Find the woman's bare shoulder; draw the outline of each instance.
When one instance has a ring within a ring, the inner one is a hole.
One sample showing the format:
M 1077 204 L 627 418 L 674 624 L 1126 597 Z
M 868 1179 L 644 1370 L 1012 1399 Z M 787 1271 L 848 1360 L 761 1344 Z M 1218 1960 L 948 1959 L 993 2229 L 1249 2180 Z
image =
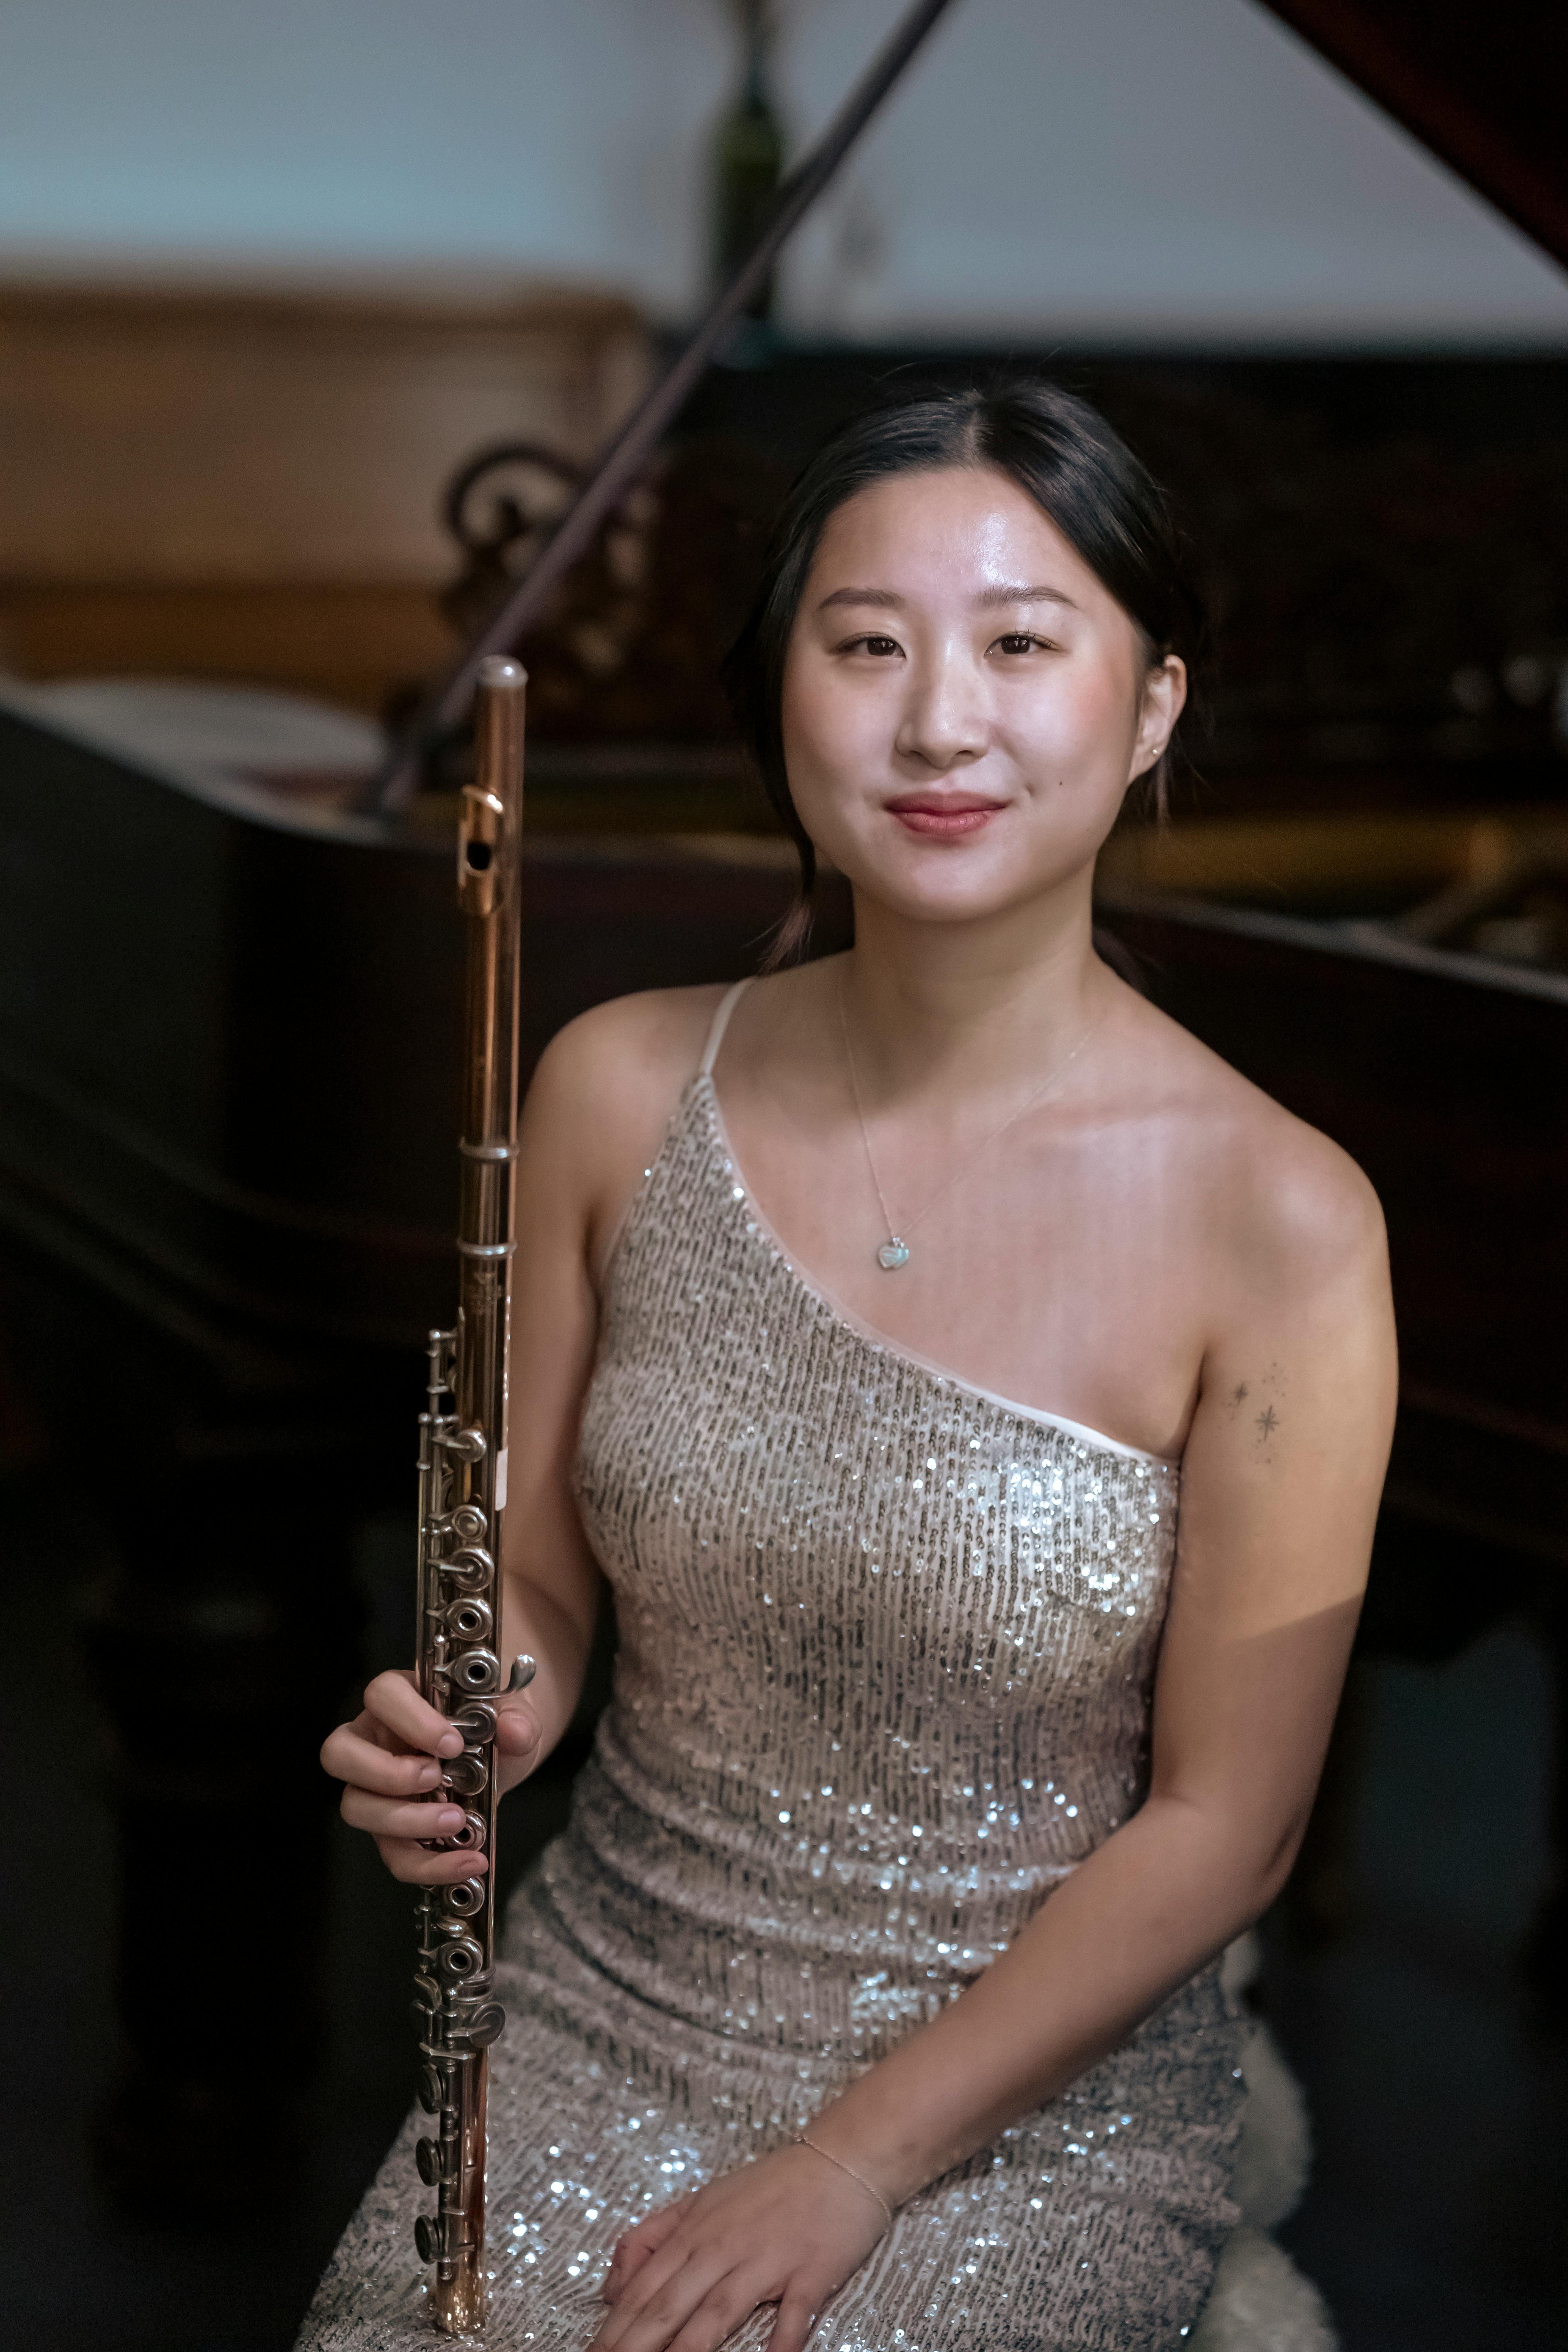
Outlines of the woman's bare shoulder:
M 684 1083 L 697 1068 L 715 1013 L 726 992 L 726 983 L 643 992 L 601 1003 L 567 1023 L 552 1040 L 538 1067 L 556 1083 L 579 1084 L 585 1079 L 619 1076 L 623 1080 Z
M 713 1017 L 725 992 L 721 984 L 641 992 L 605 1003 L 571 1020 L 552 1039 L 537 1065 L 524 1110 L 524 1135 L 537 1149 L 571 1159 L 592 1184 L 606 1181 L 614 1190 L 628 1167 L 645 1165 L 699 1065 Z
M 1366 1174 L 1342 1147 L 1276 1100 L 1191 1034 L 1146 1003 L 1140 1008 L 1146 1036 L 1158 1054 L 1163 1077 L 1161 1092 L 1183 1142 L 1190 1177 L 1202 1200 L 1204 1225 L 1244 1282 L 1294 1288 L 1313 1286 L 1331 1269 L 1337 1275 L 1352 1265 L 1377 1279 L 1386 1262 L 1381 1204 Z

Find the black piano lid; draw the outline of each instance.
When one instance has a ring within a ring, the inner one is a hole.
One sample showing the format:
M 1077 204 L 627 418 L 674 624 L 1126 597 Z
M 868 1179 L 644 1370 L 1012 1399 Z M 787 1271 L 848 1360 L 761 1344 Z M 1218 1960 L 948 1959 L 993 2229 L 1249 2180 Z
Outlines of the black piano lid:
M 258 784 L 132 760 L 45 719 L 26 693 L 0 692 L 0 1229 L 216 1361 L 270 1360 L 274 1339 L 289 1334 L 301 1345 L 410 1349 L 449 1308 L 463 959 L 449 837 L 403 819 L 314 806 Z M 752 967 L 794 886 L 771 841 L 750 861 L 681 855 L 675 844 L 557 840 L 532 843 L 525 876 L 525 1049 L 530 1066 L 555 1029 L 592 1003 L 643 987 L 710 982 Z
M 1484 7 L 1473 0 L 1265 0 L 1263 4 L 1554 257 L 1568 263 L 1568 145 L 1563 137 L 1563 96 L 1568 88 L 1568 12 L 1560 0 L 1500 0 Z

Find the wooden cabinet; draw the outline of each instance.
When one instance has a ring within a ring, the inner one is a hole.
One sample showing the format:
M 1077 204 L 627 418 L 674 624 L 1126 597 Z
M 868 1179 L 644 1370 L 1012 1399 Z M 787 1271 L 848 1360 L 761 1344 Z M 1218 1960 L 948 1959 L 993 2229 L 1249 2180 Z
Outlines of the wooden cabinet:
M 433 596 L 455 568 L 438 518 L 442 488 L 458 464 L 485 444 L 523 437 L 586 461 L 647 383 L 651 346 L 636 311 L 617 297 L 578 290 L 476 286 L 463 282 L 303 289 L 0 286 L 0 659 L 25 677 L 114 673 L 227 677 L 274 682 L 374 709 L 391 687 L 439 667 L 451 644 Z

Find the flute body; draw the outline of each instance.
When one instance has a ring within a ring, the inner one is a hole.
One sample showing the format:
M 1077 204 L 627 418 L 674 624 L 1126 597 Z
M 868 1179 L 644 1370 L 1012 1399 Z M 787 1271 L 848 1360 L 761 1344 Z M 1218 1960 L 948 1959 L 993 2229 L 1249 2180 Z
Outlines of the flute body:
M 420 2179 L 436 2192 L 436 2211 L 421 2215 L 415 2229 L 420 2260 L 434 2266 L 429 2308 L 434 2327 L 448 2335 L 481 2328 L 486 2314 L 484 2260 L 488 2050 L 505 2024 L 493 1993 L 495 1909 L 496 1698 L 532 1678 L 531 1659 L 501 1665 L 501 1548 L 507 1483 L 507 1363 L 515 1211 L 524 670 L 515 662 L 497 656 L 481 665 L 476 708 L 476 781 L 465 789 L 458 853 L 458 895 L 468 934 L 458 1241 L 459 1301 L 456 1328 L 428 1334 L 428 1402 L 419 1423 L 416 1678 L 421 1694 L 464 1734 L 463 1753 L 443 1762 L 443 1783 L 432 1801 L 461 1803 L 468 1818 L 461 1833 L 439 1844 L 486 1853 L 487 1871 L 419 1892 L 414 2015 L 420 2043 L 419 2102 L 437 2125 L 416 2150 Z

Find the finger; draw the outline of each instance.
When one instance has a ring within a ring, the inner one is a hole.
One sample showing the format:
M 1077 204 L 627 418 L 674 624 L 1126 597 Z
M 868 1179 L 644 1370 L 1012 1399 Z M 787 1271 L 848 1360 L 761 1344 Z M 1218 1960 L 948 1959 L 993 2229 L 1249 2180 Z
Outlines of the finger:
M 651 2254 L 668 2241 L 682 2217 L 685 2209 L 683 2200 L 668 2206 L 626 2231 L 616 2243 L 603 2290 L 605 2300 L 614 2302 L 629 2280 L 637 2274 Z
M 412 1748 L 429 1754 L 458 1754 L 464 1744 L 462 1738 L 443 1715 L 421 1696 L 407 1675 L 402 1673 L 384 1673 L 368 1685 L 363 1695 L 366 1712 Z
M 464 1828 L 468 1817 L 460 1805 L 395 1801 L 352 1786 L 344 1789 L 339 1811 L 348 1826 L 367 1832 L 374 1837 L 405 1841 L 454 1836 Z
M 670 2342 L 669 2352 L 716 2352 L 757 2307 L 760 2299 L 753 2288 L 731 2273 L 706 2295 L 697 2309 Z
M 803 2352 L 815 2327 L 819 2314 L 810 2308 L 810 2298 L 791 2291 L 787 2292 L 781 2302 L 776 2320 L 768 2342 L 767 2352 Z
M 689 2193 L 667 2204 L 627 2229 L 617 2243 L 616 2257 L 635 2250 L 642 2257 L 666 2243 L 687 2214 L 690 2201 Z
M 643 2352 L 664 2346 L 712 2282 L 711 2273 L 686 2277 L 690 2264 L 678 2240 L 676 2244 L 653 2253 L 638 2275 L 626 2282 L 613 2311 L 594 2340 L 593 2352 L 616 2352 L 616 2347 L 625 2347 L 625 2352 Z
M 603 2287 L 604 2298 L 614 2303 L 631 2281 L 638 2275 L 657 2248 L 651 2245 L 623 2242 L 616 2249 Z
M 486 1855 L 468 1850 L 454 1850 L 431 1853 L 415 1842 L 380 1837 L 375 1841 L 382 1859 L 392 1874 L 401 1882 L 413 1885 L 445 1885 L 484 1874 L 489 1866 Z
M 330 1734 L 320 1753 L 322 1765 L 331 1777 L 385 1796 L 411 1797 L 423 1790 L 437 1788 L 440 1781 L 440 1765 L 429 1756 L 417 1753 L 395 1753 L 363 1735 L 357 1726 L 342 1725 Z
M 526 1707 L 512 1706 L 499 1707 L 497 1716 L 498 1743 L 511 1755 L 524 1754 L 538 1744 L 541 1737 L 541 1726 L 536 1717 Z

